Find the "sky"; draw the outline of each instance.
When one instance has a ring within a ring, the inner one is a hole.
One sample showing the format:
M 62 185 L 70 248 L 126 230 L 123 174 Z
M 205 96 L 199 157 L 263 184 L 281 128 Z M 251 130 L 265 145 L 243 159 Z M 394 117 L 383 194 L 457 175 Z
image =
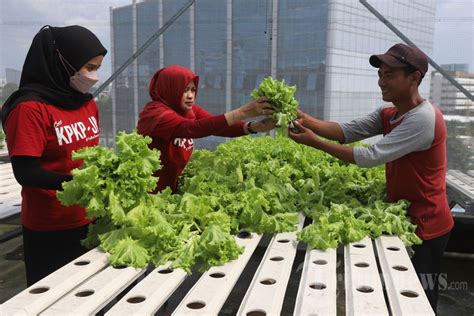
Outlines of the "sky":
M 110 48 L 110 8 L 132 3 L 132 0 L 19 0 L 12 1 L 0 0 L 0 78 L 5 78 L 4 67 L 12 68 L 20 70 L 32 39 L 37 31 L 45 24 L 60 26 L 75 24 L 79 24 L 88 28 L 96 34 L 106 47 Z M 419 0 L 419 2 L 428 1 L 436 1 L 436 15 L 434 41 L 434 48 L 431 56 L 438 64 L 453 63 L 468 63 L 472 72 L 474 72 L 474 0 Z M 106 79 L 110 74 L 110 53 L 103 61 L 102 76 Z
M 436 15 L 433 53 L 431 57 L 439 64 L 454 63 L 468 63 L 470 66 L 470 71 L 474 73 L 474 0 L 436 0 Z
M 132 3 L 132 0 L 19 0 L 12 1 L 6 0 L 0 0 L 0 78 L 5 77 L 4 68 L 12 68 L 21 70 L 23 63 L 32 40 L 41 27 L 48 24 L 53 26 L 80 25 L 86 27 L 96 34 L 106 48 L 110 49 L 110 7 L 114 7 L 121 6 Z M 110 53 L 105 56 L 101 72 L 103 77 L 108 77 L 110 74 L 111 63 Z

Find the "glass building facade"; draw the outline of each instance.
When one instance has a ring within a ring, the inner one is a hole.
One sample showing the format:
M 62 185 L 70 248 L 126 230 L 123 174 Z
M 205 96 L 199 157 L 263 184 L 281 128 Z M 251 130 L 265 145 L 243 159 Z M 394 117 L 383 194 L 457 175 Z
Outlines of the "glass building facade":
M 114 133 L 123 130 L 129 131 L 135 127 L 138 113 L 149 100 L 148 85 L 154 72 L 165 65 L 178 64 L 190 68 L 201 77 L 196 103 L 214 114 L 224 113 L 249 101 L 251 91 L 267 76 L 283 79 L 290 85 L 297 85 L 296 97 L 303 111 L 327 120 L 345 121 L 367 114 L 383 104 L 377 82 L 377 71 L 368 64 L 370 54 L 382 53 L 401 40 L 356 0 L 198 0 L 114 82 L 113 99 L 116 123 Z M 148 0 L 111 10 L 113 27 L 113 68 L 118 69 L 124 61 L 185 4 L 188 0 Z M 395 1 L 371 0 L 370 4 L 429 55 L 432 51 L 435 13 L 435 0 L 399 0 Z M 199 147 L 213 148 L 226 139 L 218 137 L 208 137 L 196 142 Z M 430 76 L 426 76 L 420 88 L 422 95 L 428 97 Z
M 134 92 L 136 88 L 134 71 L 134 67 L 127 67 L 118 77 L 114 82 L 113 89 L 112 107 L 113 135 L 122 130 L 129 131 L 135 126 L 134 104 L 136 103 L 134 99 Z M 133 53 L 133 43 L 134 39 L 133 22 L 133 13 L 130 6 L 114 9 L 112 22 L 113 26 L 112 46 L 113 48 L 113 70 L 118 69 Z
M 357 0 L 330 0 L 328 8 L 328 28 L 325 100 L 323 118 L 342 122 L 372 111 L 383 104 L 379 88 L 377 84 L 378 78 L 376 70 L 369 64 L 368 59 L 370 55 L 383 53 L 394 44 L 403 41 L 377 19 Z M 424 1 L 396 0 L 398 1 L 370 0 L 370 5 L 372 6 L 427 54 L 431 56 L 433 45 L 434 24 L 435 14 L 435 1 L 430 0 Z M 430 76 L 426 76 L 420 86 L 420 94 L 428 98 Z
M 324 113 L 325 68 L 326 63 L 328 23 L 328 1 L 294 0 L 281 0 L 278 5 L 278 35 L 277 58 L 277 78 L 284 80 L 292 85 L 297 84 L 296 98 L 300 104 L 300 108 L 305 112 L 322 118 Z
M 190 68 L 190 58 L 191 52 L 194 48 L 191 44 L 191 27 L 190 22 L 192 11 L 192 9 L 182 15 L 176 22 L 172 24 L 164 34 L 163 50 L 164 56 L 164 66 L 178 64 L 185 67 Z M 168 21 L 181 7 L 189 1 L 187 0 L 174 0 L 170 1 L 162 1 L 163 13 L 163 20 Z
M 271 59 L 270 53 L 272 37 L 271 30 L 271 15 L 268 1 L 240 0 L 242 1 L 232 1 L 232 38 L 232 106 L 238 106 L 244 104 L 249 101 L 249 96 L 251 92 L 265 77 L 270 75 Z
M 155 72 L 160 66 L 160 60 L 158 52 L 160 51 L 160 41 L 156 40 L 137 59 L 137 65 L 133 65 L 137 68 L 138 76 L 137 84 L 138 86 L 138 103 L 137 107 L 140 111 L 143 107 L 150 99 L 148 91 L 149 83 L 151 78 Z M 136 25 L 137 29 L 137 43 L 138 47 L 142 46 L 156 31 L 161 22 L 159 3 L 157 2 L 143 2 L 137 4 L 137 21 Z M 130 127 L 130 128 L 134 128 L 136 122 Z
M 225 1 L 205 0 L 201 0 L 199 5 L 195 7 L 195 55 L 196 59 L 195 68 L 195 72 L 200 75 L 200 82 L 197 103 L 205 107 L 207 111 L 217 114 L 225 108 L 226 102 L 226 96 L 224 92 L 226 85 L 226 65 L 227 61 L 226 56 L 227 13 L 227 6 Z

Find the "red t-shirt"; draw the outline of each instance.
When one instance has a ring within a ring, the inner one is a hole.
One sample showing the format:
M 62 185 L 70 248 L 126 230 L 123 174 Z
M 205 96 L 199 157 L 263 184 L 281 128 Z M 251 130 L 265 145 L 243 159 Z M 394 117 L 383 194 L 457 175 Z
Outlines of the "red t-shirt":
M 71 170 L 80 166 L 83 161 L 73 161 L 71 157 L 72 151 L 85 147 L 97 145 L 100 131 L 97 104 L 92 100 L 78 109 L 72 111 L 35 101 L 21 102 L 10 114 L 6 122 L 6 141 L 10 157 L 19 156 L 41 157 L 41 168 L 61 174 L 71 174 Z M 65 207 L 56 198 L 56 190 L 50 190 L 33 187 L 22 187 L 22 224 L 29 229 L 40 231 L 49 231 L 76 228 L 87 224 L 91 221 L 85 218 L 86 213 L 84 208 L 77 206 Z
M 228 137 L 244 136 L 243 121 L 228 127 L 224 114 L 215 116 L 207 112 L 195 104 L 191 110 L 194 114 L 190 118 L 184 117 L 169 107 L 159 102 L 149 102 L 141 113 L 137 126 L 138 132 L 143 135 L 149 136 L 153 139 L 150 148 L 160 149 L 161 157 L 162 169 L 155 173 L 159 180 L 156 191 L 160 191 L 169 186 L 174 191 L 176 191 L 179 177 L 189 160 L 194 148 L 194 142 L 193 138 L 199 138 L 212 135 Z
M 433 117 L 434 121 L 434 136 L 430 147 L 425 150 L 411 152 L 395 160 L 386 163 L 387 195 L 388 202 L 395 202 L 401 199 L 405 199 L 411 202 L 408 213 L 413 223 L 417 225 L 416 234 L 424 240 L 429 240 L 443 235 L 449 232 L 454 225 L 452 216 L 446 196 L 446 143 L 447 133 L 443 117 L 438 108 L 432 107 L 435 113 Z M 380 111 L 383 125 L 383 133 L 385 136 L 402 123 L 402 119 L 393 124 L 392 119 L 398 111 L 395 107 L 388 107 Z

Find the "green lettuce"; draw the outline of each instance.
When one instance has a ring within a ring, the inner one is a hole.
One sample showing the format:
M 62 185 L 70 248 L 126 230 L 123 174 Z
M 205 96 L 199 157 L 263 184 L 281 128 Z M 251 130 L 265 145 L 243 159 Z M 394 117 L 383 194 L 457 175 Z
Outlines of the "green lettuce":
M 275 111 L 272 115 L 274 121 L 279 128 L 279 132 L 283 135 L 287 135 L 289 123 L 297 118 L 297 113 L 298 103 L 294 96 L 298 87 L 294 86 L 290 86 L 285 83 L 284 80 L 276 80 L 271 77 L 266 77 L 257 88 L 252 91 L 251 97 L 255 99 L 262 97 L 266 97 L 270 99 L 270 102 L 275 110 Z
M 73 180 L 63 184 L 64 191 L 57 193 L 58 199 L 65 205 L 80 205 L 86 209 L 88 217 L 95 220 L 89 227 L 88 237 L 82 243 L 89 248 L 99 246 L 110 254 L 110 262 L 114 265 L 126 265 L 142 268 L 149 264 L 158 265 L 171 262 L 171 268 L 181 268 L 190 273 L 195 266 L 202 270 L 236 259 L 244 250 L 235 242 L 235 235 L 242 231 L 271 234 L 296 230 L 299 211 L 314 221 L 297 234 L 299 240 L 306 242 L 311 248 L 320 249 L 334 248 L 339 245 L 356 241 L 368 236 L 375 238 L 383 234 L 398 235 L 407 246 L 422 242 L 415 234 L 415 227 L 407 215 L 408 202 L 389 203 L 385 202 L 385 180 L 383 168 L 363 169 L 343 162 L 320 151 L 298 144 L 286 137 L 241 137 L 217 146 L 216 151 L 196 150 L 182 175 L 177 195 L 168 188 L 157 194 L 151 194 L 158 180 L 152 174 L 160 168 L 159 152 L 148 147 L 151 140 L 134 132 L 130 134 L 120 133 L 116 138 L 117 150 L 100 147 L 84 148 L 73 154 L 73 159 L 83 159 L 83 167 L 73 170 Z

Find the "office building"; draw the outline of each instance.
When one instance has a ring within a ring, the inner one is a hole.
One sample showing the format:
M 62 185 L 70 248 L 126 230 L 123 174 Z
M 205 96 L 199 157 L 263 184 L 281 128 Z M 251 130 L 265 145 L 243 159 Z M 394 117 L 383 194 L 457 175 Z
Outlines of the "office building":
M 192 6 L 130 66 L 124 71 L 114 84 L 113 93 L 114 132 L 134 129 L 139 112 L 148 100 L 148 84 L 154 72 L 165 65 L 178 64 L 188 67 L 201 76 L 197 103 L 212 113 L 219 114 L 248 102 L 251 91 L 267 76 L 283 79 L 291 85 L 297 84 L 296 97 L 303 111 L 321 118 L 338 121 L 345 121 L 367 114 L 383 104 L 377 82 L 377 71 L 368 64 L 370 54 L 385 52 L 391 45 L 402 41 L 376 18 L 357 0 L 199 0 Z M 113 69 L 118 69 L 124 61 L 185 4 L 187 0 L 138 1 L 128 6 L 111 9 L 112 29 Z M 369 3 L 429 55 L 432 51 L 435 13 L 435 1 L 392 1 L 376 0 Z M 224 140 L 215 136 L 197 142 L 200 147 L 211 147 Z M 430 76 L 426 76 L 420 88 L 428 97 Z

